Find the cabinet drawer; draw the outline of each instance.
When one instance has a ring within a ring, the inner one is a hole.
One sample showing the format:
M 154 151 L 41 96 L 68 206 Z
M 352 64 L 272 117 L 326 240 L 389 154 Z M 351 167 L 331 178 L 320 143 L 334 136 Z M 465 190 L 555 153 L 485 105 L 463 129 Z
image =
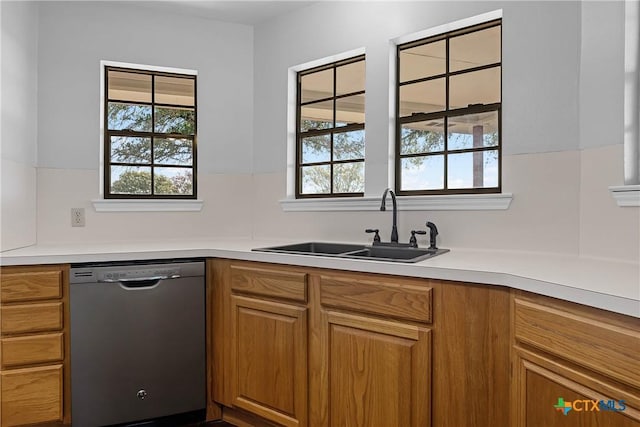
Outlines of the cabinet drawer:
M 55 331 L 61 330 L 63 326 L 63 303 L 59 301 L 57 302 L 20 305 L 15 305 L 0 307 L 0 315 L 1 335 L 21 333 Z
M 640 320 L 628 328 L 619 323 L 611 323 L 589 316 L 585 316 L 567 306 L 554 304 L 545 305 L 516 297 L 514 301 L 515 325 L 515 336 L 518 341 L 525 343 L 619 381 L 640 388 Z
M 231 265 L 231 289 L 235 292 L 295 301 L 303 303 L 307 302 L 307 273 L 296 271 L 288 271 L 280 269 L 274 269 L 258 267 L 237 265 Z
M 6 338 L 0 340 L 2 346 L 1 351 L 2 367 L 6 367 L 31 364 L 61 361 L 64 355 L 64 346 L 63 333 L 53 333 L 51 334 L 46 334 Z
M 63 412 L 63 365 L 58 365 L 41 367 L 9 370 L 0 373 L 1 392 L 2 396 L 0 426 L 12 426 L 35 423 L 61 421 Z
M 396 278 L 355 275 L 351 276 L 343 274 L 339 276 L 320 275 L 321 302 L 325 306 L 334 307 L 399 319 L 428 323 L 432 322 L 432 289 L 426 280 L 419 284 L 416 280 Z
M 62 297 L 62 270 L 27 271 L 20 269 L 11 269 L 7 268 L 2 270 L 0 277 L 0 301 L 4 303 L 34 300 L 60 298 Z

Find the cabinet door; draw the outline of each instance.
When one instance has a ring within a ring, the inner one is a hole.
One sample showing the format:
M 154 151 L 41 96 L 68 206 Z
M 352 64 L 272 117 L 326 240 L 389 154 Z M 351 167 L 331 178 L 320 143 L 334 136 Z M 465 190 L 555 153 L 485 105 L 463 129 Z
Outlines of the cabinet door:
M 617 387 L 598 377 L 590 375 L 548 358 L 517 349 L 520 354 L 517 358 L 517 367 L 515 377 L 516 391 L 514 395 L 515 421 L 514 426 L 521 427 L 640 427 L 640 413 L 637 409 L 639 396 L 635 393 L 627 391 L 624 387 Z
M 320 386 L 319 396 L 311 396 L 311 403 L 314 408 L 311 426 L 403 426 L 424 427 L 430 425 L 431 355 L 431 331 L 422 327 L 361 316 L 329 311 L 323 313 L 324 323 L 320 347 L 310 350 L 318 357 L 313 359 L 320 362 L 319 371 L 313 376 Z
M 233 295 L 231 299 L 231 357 L 232 393 L 233 405 L 269 420 L 287 426 L 307 426 L 307 308 Z
M 41 367 L 7 370 L 0 373 L 0 380 L 2 397 L 0 425 L 4 427 L 9 426 L 56 421 L 62 420 L 63 412 L 63 365 L 58 365 Z

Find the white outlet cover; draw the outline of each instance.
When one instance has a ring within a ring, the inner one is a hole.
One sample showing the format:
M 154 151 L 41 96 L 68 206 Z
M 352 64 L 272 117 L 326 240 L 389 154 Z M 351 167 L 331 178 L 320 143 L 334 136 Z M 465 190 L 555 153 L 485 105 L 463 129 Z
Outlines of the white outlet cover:
M 74 227 L 84 227 L 85 225 L 85 209 L 83 208 L 71 208 L 71 226 Z

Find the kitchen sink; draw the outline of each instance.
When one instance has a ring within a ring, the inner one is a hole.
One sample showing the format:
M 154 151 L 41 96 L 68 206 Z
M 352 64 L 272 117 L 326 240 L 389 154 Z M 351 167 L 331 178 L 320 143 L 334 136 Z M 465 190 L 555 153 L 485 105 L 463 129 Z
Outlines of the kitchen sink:
M 352 252 L 348 254 L 345 254 L 345 257 L 352 258 L 387 261 L 413 263 L 420 261 L 448 252 L 448 249 L 433 249 L 421 248 L 399 247 L 383 247 L 371 246 L 359 251 Z
M 365 249 L 365 245 L 337 243 L 311 242 L 306 242 L 304 243 L 299 243 L 265 248 L 253 249 L 255 251 L 285 253 L 306 254 L 327 255 L 338 255 L 349 252 L 358 251 Z
M 412 263 L 420 261 L 448 252 L 448 249 L 413 248 L 406 246 L 371 246 L 354 244 L 338 243 L 311 242 L 293 244 L 253 249 L 253 251 L 323 256 L 357 259 L 387 261 L 393 262 Z

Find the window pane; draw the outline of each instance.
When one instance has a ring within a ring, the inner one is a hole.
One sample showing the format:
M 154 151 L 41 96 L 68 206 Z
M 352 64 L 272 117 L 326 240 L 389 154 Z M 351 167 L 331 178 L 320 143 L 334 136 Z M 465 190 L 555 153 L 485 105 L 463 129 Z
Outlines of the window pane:
M 334 167 L 334 193 L 351 193 L 364 192 L 364 162 L 359 162 L 355 163 L 348 163 L 336 164 Z
M 151 138 L 111 136 L 110 157 L 112 163 L 134 163 L 151 164 Z
M 152 128 L 151 125 L 151 106 L 108 102 L 108 110 L 107 125 L 109 130 L 127 130 L 143 132 L 150 132 Z
M 433 155 L 430 156 L 405 158 L 401 159 L 401 190 L 421 190 L 444 189 L 444 155 Z
M 445 40 L 435 42 L 429 43 L 400 51 L 400 82 L 408 81 L 446 73 L 446 44 Z
M 331 135 L 321 135 L 312 137 L 304 138 L 302 140 L 302 157 L 301 162 L 304 163 L 327 162 L 331 160 Z
M 336 100 L 336 127 L 343 126 L 352 123 L 365 123 L 365 99 L 364 95 L 357 95 L 355 96 L 341 98 Z
M 300 130 L 302 132 L 315 129 L 327 129 L 332 127 L 333 123 L 333 101 L 325 101 L 323 102 L 310 104 L 301 108 L 301 113 Z
M 425 122 L 419 122 L 403 124 L 401 130 L 401 137 L 400 154 L 413 154 L 444 151 L 444 119 L 436 119 Z
M 334 160 L 345 160 L 364 159 L 365 151 L 365 134 L 364 130 L 356 130 L 358 131 L 343 132 L 334 134 Z
M 154 141 L 154 163 L 159 164 L 186 165 L 191 166 L 193 163 L 193 145 L 192 140 L 188 139 L 172 138 L 156 138 Z
M 131 194 L 138 195 L 151 194 L 151 167 L 111 166 L 110 170 L 111 174 L 110 192 L 113 194 Z
M 493 146 L 497 146 L 499 141 L 498 128 L 498 115 L 497 111 L 453 117 L 449 118 L 448 127 L 448 150 L 454 150 Z
M 359 61 L 357 62 L 341 66 L 336 68 L 336 95 L 341 95 L 365 90 L 365 61 Z
M 474 32 L 459 36 L 450 39 L 450 71 L 456 71 L 494 63 L 501 63 L 501 27 L 497 26 L 483 30 Z
M 155 102 L 162 104 L 169 104 L 189 106 L 195 106 L 195 80 L 190 78 L 185 78 L 162 76 L 155 76 Z
M 328 98 L 333 96 L 333 69 L 328 69 L 326 70 L 312 73 L 301 76 L 301 102 L 304 103 L 316 100 Z
M 108 71 L 108 100 L 114 100 L 140 102 L 151 102 L 152 76 L 148 74 L 143 74 L 130 72 L 112 71 Z
M 193 172 L 191 168 L 178 168 L 156 167 L 154 170 L 154 193 L 162 195 L 189 195 L 193 194 Z
M 466 188 L 477 188 L 498 187 L 498 150 L 491 150 L 489 151 L 483 151 L 455 154 L 448 155 L 448 184 L 449 188 L 457 189 Z
M 193 135 L 195 132 L 195 110 L 190 108 L 155 107 L 155 131 L 161 133 L 169 133 L 189 135 Z
M 302 187 L 301 192 L 303 194 L 327 194 L 331 192 L 330 169 L 330 165 L 319 165 L 315 166 L 306 166 L 301 168 Z
M 495 67 L 489 69 L 462 74 L 450 77 L 450 109 L 461 108 L 465 108 L 472 104 L 488 104 L 501 102 L 501 96 L 500 67 Z
M 445 78 L 406 85 L 400 87 L 400 117 L 411 116 L 414 113 L 424 113 L 445 110 L 446 95 L 445 92 Z

